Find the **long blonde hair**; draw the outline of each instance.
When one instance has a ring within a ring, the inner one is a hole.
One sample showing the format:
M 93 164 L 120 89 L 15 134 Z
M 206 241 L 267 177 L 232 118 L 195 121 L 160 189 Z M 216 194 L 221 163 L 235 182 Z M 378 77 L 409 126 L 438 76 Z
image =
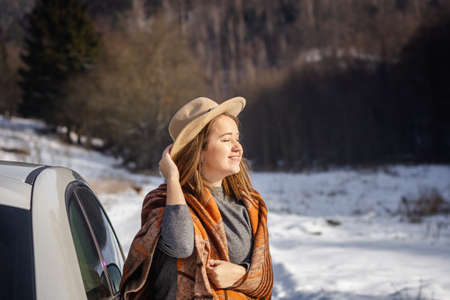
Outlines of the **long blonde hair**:
M 173 158 L 174 161 L 178 168 L 180 176 L 180 181 L 183 191 L 191 194 L 199 200 L 204 188 L 208 185 L 203 179 L 200 173 L 200 161 L 201 151 L 204 150 L 207 145 L 208 136 L 215 121 L 218 117 L 210 121 L 194 139 L 180 150 Z M 238 173 L 225 177 L 222 183 L 225 194 L 233 196 L 237 199 L 242 199 L 245 195 L 249 195 L 253 188 L 248 173 L 248 167 L 245 159 L 243 157 L 240 163 L 240 170 Z M 232 119 L 239 125 L 238 119 L 234 116 L 228 113 L 223 113 Z

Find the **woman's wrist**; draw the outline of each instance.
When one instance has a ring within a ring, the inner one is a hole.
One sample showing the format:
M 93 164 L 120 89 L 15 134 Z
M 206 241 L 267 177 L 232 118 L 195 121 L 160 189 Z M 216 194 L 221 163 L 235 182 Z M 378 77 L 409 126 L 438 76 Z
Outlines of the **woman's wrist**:
M 166 179 L 166 183 L 169 184 L 176 184 L 178 183 L 179 185 L 179 175 L 173 174 L 175 175 L 169 175 Z
M 168 177 L 170 178 L 166 180 L 167 186 L 167 192 L 166 205 L 185 205 L 186 203 L 179 180 L 177 177 Z

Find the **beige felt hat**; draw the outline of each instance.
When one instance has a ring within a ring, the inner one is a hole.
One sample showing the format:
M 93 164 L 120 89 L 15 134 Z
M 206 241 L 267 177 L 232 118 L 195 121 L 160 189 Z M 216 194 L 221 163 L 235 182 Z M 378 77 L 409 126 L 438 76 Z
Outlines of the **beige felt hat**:
M 177 111 L 170 121 L 169 126 L 169 132 L 171 137 L 174 142 L 170 154 L 171 152 L 172 157 L 191 141 L 192 141 L 199 132 L 213 119 L 221 114 L 226 112 L 236 116 L 242 111 L 246 103 L 245 99 L 241 97 L 235 97 L 227 100 L 220 104 L 206 97 L 198 97 L 188 102 Z

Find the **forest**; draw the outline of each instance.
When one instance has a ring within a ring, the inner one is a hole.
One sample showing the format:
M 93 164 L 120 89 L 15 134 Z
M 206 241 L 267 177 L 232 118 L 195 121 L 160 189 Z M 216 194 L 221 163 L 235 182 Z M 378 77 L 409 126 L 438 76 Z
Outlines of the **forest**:
M 6 116 L 30 117 L 44 120 L 52 129 L 50 133 L 62 134 L 68 143 L 76 143 L 121 157 L 129 169 L 148 170 L 156 168 L 161 152 L 170 141 L 167 126 L 170 116 L 185 102 L 202 94 L 219 102 L 238 95 L 247 98 L 247 106 L 241 116 L 241 128 L 245 153 L 253 169 L 298 171 L 314 168 L 375 165 L 390 163 L 450 163 L 450 86 L 446 81 L 450 63 L 450 2 L 442 0 L 281 0 L 274 1 L 130 0 L 102 1 L 98 0 L 0 0 L 0 113 Z

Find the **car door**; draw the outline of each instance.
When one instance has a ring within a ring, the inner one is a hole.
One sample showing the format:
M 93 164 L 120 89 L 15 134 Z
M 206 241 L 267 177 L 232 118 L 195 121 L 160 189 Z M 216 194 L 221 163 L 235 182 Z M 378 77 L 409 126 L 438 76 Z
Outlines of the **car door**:
M 34 266 L 32 242 L 31 212 L 26 209 L 8 206 L 0 204 L 0 295 L 0 299 L 18 300 L 27 299 L 34 299 L 34 281 L 33 264 Z
M 69 222 L 85 290 L 88 299 L 114 299 L 119 297 L 119 287 L 124 258 L 123 252 L 113 228 L 103 208 L 95 195 L 87 185 L 79 181 L 76 181 L 69 185 L 66 193 L 66 202 Z

